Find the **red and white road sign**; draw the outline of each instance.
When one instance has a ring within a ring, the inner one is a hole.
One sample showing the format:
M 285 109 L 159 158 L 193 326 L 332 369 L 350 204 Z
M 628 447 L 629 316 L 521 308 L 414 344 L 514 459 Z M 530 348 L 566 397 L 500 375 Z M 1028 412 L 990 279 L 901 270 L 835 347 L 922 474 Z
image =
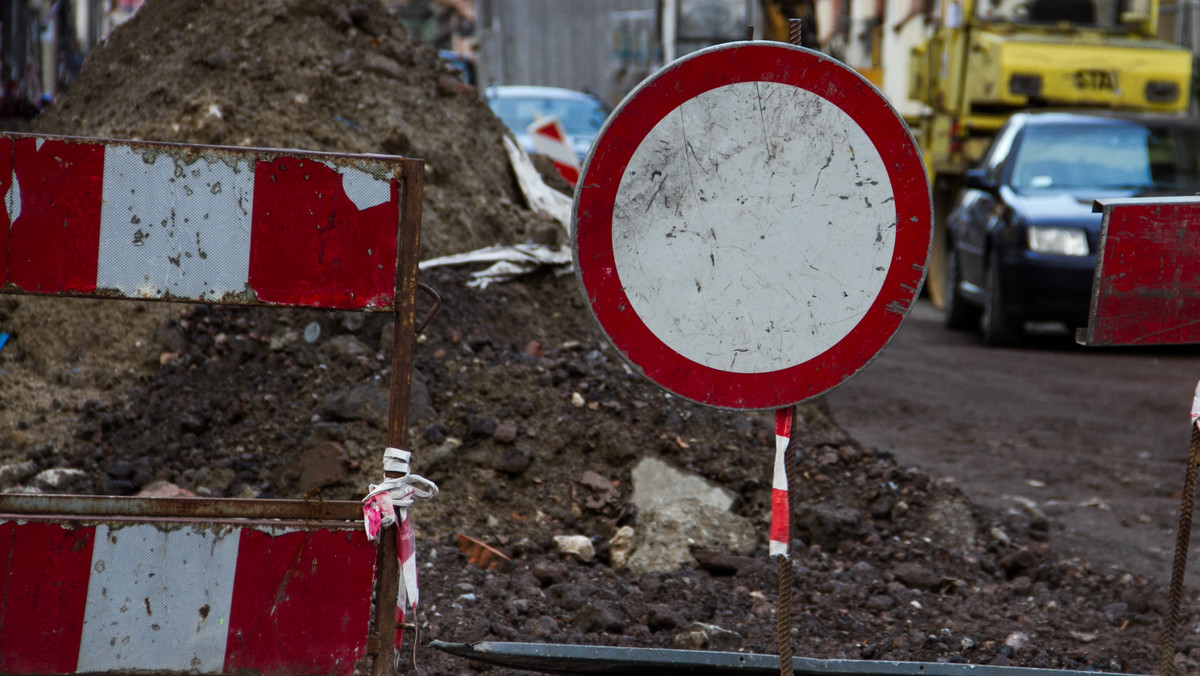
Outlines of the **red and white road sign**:
M 642 83 L 620 104 L 598 136 L 577 192 L 572 224 L 578 277 L 593 313 L 619 352 L 636 368 L 669 391 L 704 404 L 737 409 L 781 408 L 823 393 L 855 374 L 887 344 L 920 293 L 931 240 L 931 200 L 921 156 L 903 120 L 874 87 L 852 70 L 814 51 L 780 43 L 746 42 L 705 49 L 678 60 Z
M 1079 330 L 1078 341 L 1090 346 L 1178 344 L 1200 344 L 1200 197 L 1163 197 L 1107 200 L 1097 201 L 1095 209 L 1104 213 L 1097 263 L 1094 277 L 1089 326 Z
M 352 674 L 365 658 L 376 551 L 359 528 L 339 531 L 199 524 L 118 523 L 79 525 L 13 519 L 0 521 L 0 674 L 101 672 L 272 673 Z
M 580 172 L 580 168 L 576 154 L 569 142 L 569 138 L 561 124 L 554 116 L 536 119 L 527 129 L 537 153 L 544 155 L 550 159 L 555 167 L 567 182 L 573 187 L 577 184 Z
M 68 294 L 101 294 L 114 297 L 193 299 L 215 302 L 315 306 L 348 309 L 388 310 L 392 307 L 396 274 L 398 204 L 395 157 L 373 159 L 317 153 L 288 154 L 271 151 L 124 142 L 105 143 L 53 137 L 0 136 L 0 288 L 27 293 Z

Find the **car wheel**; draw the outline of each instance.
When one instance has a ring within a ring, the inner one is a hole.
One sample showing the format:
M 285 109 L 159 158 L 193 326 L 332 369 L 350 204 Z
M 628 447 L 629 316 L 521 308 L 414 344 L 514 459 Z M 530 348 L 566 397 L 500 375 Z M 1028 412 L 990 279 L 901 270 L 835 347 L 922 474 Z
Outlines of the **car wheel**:
M 1010 316 L 1004 309 L 1004 299 L 1002 287 L 1000 283 L 1000 261 L 999 256 L 994 249 L 989 257 L 986 279 L 985 298 L 982 321 L 982 335 L 984 343 L 991 346 L 1012 346 L 1020 344 L 1024 337 L 1023 323 Z
M 980 324 L 982 310 L 968 301 L 963 295 L 961 289 L 961 278 L 956 247 L 952 242 L 947 256 L 944 319 L 944 324 L 948 329 L 964 331 L 976 329 Z

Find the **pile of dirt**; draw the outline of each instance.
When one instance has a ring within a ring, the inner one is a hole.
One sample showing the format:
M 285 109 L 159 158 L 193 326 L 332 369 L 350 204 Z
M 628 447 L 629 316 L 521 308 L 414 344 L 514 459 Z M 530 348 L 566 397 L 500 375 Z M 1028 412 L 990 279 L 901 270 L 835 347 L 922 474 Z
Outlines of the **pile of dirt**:
M 441 269 L 421 278 L 442 293 L 443 309 L 417 339 L 409 436 L 416 470 L 439 484 L 442 495 L 414 507 L 422 572 L 421 640 L 510 640 L 775 652 L 776 569 L 765 553 L 774 429 L 769 414 L 717 411 L 669 396 L 625 367 L 595 326 L 573 279 L 546 272 L 480 291 L 468 287 L 463 271 Z M 0 300 L 0 329 L 15 334 L 0 359 L 0 488 L 126 495 L 166 482 L 212 496 L 358 499 L 378 476 L 384 441 L 392 332 L 388 316 L 347 313 L 11 297 Z M 431 49 L 408 38 L 380 4 L 363 0 L 150 0 L 138 15 L 89 56 L 76 86 L 58 107 L 34 121 L 38 132 L 413 155 L 430 161 L 424 231 L 425 257 L 523 238 L 543 221 L 521 205 L 500 141 L 502 129 L 477 96 L 449 84 Z M 801 406 L 794 442 L 799 459 L 793 646 L 797 656 L 937 661 L 1147 672 L 1156 664 L 1162 592 L 1135 575 L 1100 574 L 1056 549 L 1043 516 L 987 513 L 955 489 L 857 444 L 819 401 Z M 697 566 L 666 572 L 632 572 L 609 543 L 622 526 L 640 527 L 632 497 L 634 466 L 649 456 L 702 477 L 735 495 L 733 510 L 757 527 L 758 547 L 749 554 L 697 549 Z M 459 552 L 459 533 L 481 540 L 514 560 L 506 571 L 482 570 Z M 421 646 L 417 663 L 428 674 L 469 673 L 478 667 Z M 597 550 L 589 560 L 560 553 L 554 536 L 583 535 Z M 1184 645 L 1182 661 L 1195 670 L 1200 646 Z
M 61 103 L 39 115 L 29 129 L 37 133 L 354 153 L 378 153 L 421 158 L 427 163 L 423 205 L 422 259 L 524 240 L 529 219 L 499 140 L 505 129 L 475 92 L 442 63 L 431 45 L 410 39 L 398 21 L 376 0 L 333 2 L 326 0 L 153 0 L 88 55 L 79 77 Z

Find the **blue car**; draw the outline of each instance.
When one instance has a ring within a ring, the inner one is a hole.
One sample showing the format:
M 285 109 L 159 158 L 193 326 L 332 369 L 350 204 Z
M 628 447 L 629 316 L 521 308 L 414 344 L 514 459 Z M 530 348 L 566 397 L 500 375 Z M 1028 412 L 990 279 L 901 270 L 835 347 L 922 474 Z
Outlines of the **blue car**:
M 486 89 L 485 96 L 489 107 L 514 135 L 522 148 L 529 154 L 535 153 L 532 141 L 526 130 L 537 117 L 555 116 L 564 129 L 581 165 L 610 111 L 601 100 L 594 96 L 586 93 L 564 88 L 539 86 L 493 86 Z
M 1096 199 L 1195 194 L 1200 191 L 1200 121 L 1185 117 L 1124 113 L 1037 112 L 1016 113 L 1002 127 L 979 166 L 966 173 L 964 186 L 948 219 L 947 296 L 944 319 L 947 328 L 962 330 L 980 329 L 986 345 L 1017 345 L 1024 339 L 1028 322 L 1060 322 L 1072 331 L 1087 324 L 1102 215 L 1092 212 Z

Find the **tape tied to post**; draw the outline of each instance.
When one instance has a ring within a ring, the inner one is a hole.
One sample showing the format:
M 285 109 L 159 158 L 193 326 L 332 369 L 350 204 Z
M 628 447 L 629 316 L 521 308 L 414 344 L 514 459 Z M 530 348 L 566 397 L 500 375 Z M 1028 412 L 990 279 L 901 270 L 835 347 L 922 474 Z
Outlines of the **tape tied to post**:
M 1200 383 L 1198 383 L 1194 396 L 1191 414 L 1191 424 L 1195 426 L 1200 418 Z
M 367 495 L 363 500 L 364 526 L 368 538 L 376 542 L 382 530 L 397 523 L 397 511 L 401 520 L 408 509 L 417 499 L 429 499 L 437 495 L 439 490 L 436 484 L 426 478 L 410 473 L 411 452 L 401 449 L 389 447 L 384 452 L 384 472 L 402 473 L 402 476 L 387 478 L 378 484 L 370 484 Z

